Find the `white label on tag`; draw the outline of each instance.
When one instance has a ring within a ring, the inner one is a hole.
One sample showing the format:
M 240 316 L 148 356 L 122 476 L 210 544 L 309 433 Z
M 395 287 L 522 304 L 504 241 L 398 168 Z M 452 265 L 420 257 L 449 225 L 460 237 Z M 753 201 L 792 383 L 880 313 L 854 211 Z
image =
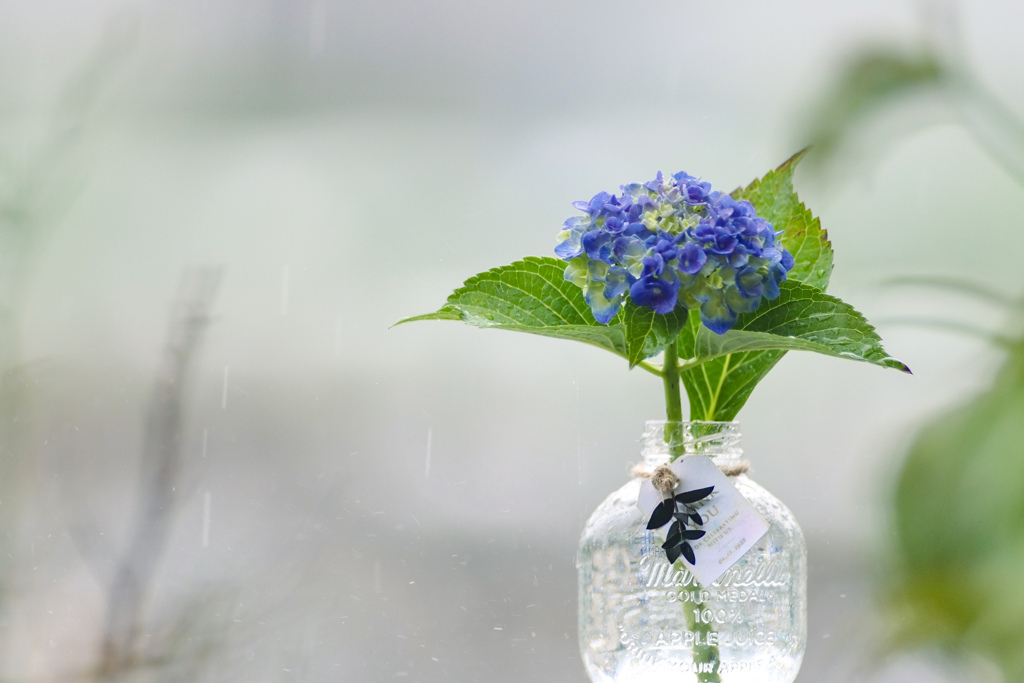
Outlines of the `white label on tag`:
M 690 564 L 685 558 L 679 558 L 703 587 L 712 584 L 742 557 L 768 531 L 769 526 L 711 459 L 705 456 L 683 456 L 669 465 L 681 481 L 673 494 L 714 486 L 714 490 L 709 496 L 693 505 L 703 520 L 703 524 L 688 523 L 688 528 L 702 530 L 705 536 L 689 542 L 695 557 L 695 564 Z M 641 485 L 637 506 L 644 513 L 645 526 L 654 511 L 663 501 L 663 494 L 655 489 L 650 479 L 645 479 Z M 674 519 L 656 530 L 665 539 Z

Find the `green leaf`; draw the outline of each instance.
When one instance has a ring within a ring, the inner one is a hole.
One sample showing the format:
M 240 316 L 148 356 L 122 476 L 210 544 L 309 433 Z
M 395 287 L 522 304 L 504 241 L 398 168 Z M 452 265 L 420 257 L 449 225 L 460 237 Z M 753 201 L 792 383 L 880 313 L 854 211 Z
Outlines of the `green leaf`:
M 833 254 L 827 232 L 821 228 L 819 219 L 813 216 L 797 196 L 792 184 L 792 179 L 795 168 L 807 151 L 803 150 L 760 179 L 754 181 L 746 187 L 735 190 L 732 195 L 735 199 L 751 201 L 759 215 L 769 221 L 777 231 L 782 230 L 781 244 L 794 256 L 795 265 L 788 275 L 788 280 L 797 280 L 814 286 L 824 291 L 827 287 L 833 266 Z
M 809 285 L 798 282 L 786 282 L 781 286 L 779 297 L 772 301 L 764 301 L 758 309 L 739 318 L 735 327 L 721 336 L 701 325 L 697 333 L 693 354 L 695 360 L 707 360 L 739 352 L 805 350 L 841 358 L 862 361 L 910 373 L 906 365 L 888 355 L 881 346 L 881 340 L 873 328 L 861 314 L 847 304 Z
M 784 355 L 785 351 L 748 351 L 733 353 L 715 358 L 690 369 L 680 372 L 680 378 L 685 388 L 690 403 L 690 420 L 729 421 L 733 420 L 757 384 Z M 679 337 L 679 357 L 686 359 L 694 357 L 696 351 L 695 342 L 703 326 L 697 310 L 690 312 L 688 327 Z
M 644 359 L 660 353 L 665 347 L 674 342 L 679 333 L 687 323 L 688 311 L 680 307 L 667 314 L 659 314 L 648 308 L 630 302 L 625 305 L 625 324 L 628 359 L 631 368 Z
M 552 257 L 528 257 L 523 260 L 478 274 L 470 278 L 448 298 L 447 303 L 436 312 L 404 319 L 395 324 L 431 319 L 460 320 L 477 327 L 503 329 L 578 341 L 600 347 L 627 358 L 627 326 L 623 310 L 605 326 L 595 320 L 579 286 L 564 280 L 565 262 Z M 648 349 L 658 344 L 660 325 L 654 325 L 651 332 L 639 343 Z
M 831 245 L 826 231 L 821 228 L 819 219 L 813 216 L 799 199 L 792 185 L 793 172 L 806 151 L 801 151 L 763 177 L 731 193 L 734 198 L 750 201 L 759 215 L 769 221 L 777 231 L 782 230 L 781 244 L 794 256 L 795 265 L 788 275 L 789 281 L 802 281 L 823 291 L 827 288 L 833 265 Z M 743 406 L 754 388 L 782 357 L 786 351 L 776 350 L 740 350 L 718 357 L 680 374 L 689 399 L 692 419 L 717 420 L 732 420 Z M 686 359 L 695 357 L 697 338 L 703 328 L 695 310 L 681 335 L 678 346 L 680 358 Z
M 416 316 L 408 317 L 398 321 L 394 325 L 404 324 L 410 322 L 430 320 L 462 320 L 462 315 L 456 307 L 446 305 L 437 311 L 432 313 L 424 314 Z
M 780 295 L 775 301 L 765 301 L 756 311 L 740 316 L 735 327 L 721 336 L 700 325 L 698 312 L 693 311 L 686 333 L 680 336 L 679 353 L 681 359 L 701 362 L 699 366 L 680 372 L 690 402 L 691 419 L 730 420 L 734 418 L 756 385 L 788 350 L 811 351 L 835 357 L 861 361 L 910 373 L 908 366 L 884 352 L 879 336 L 863 316 L 849 305 L 809 285 L 797 282 L 785 282 L 780 289 Z
M 631 367 L 660 352 L 675 339 L 687 322 L 687 311 L 681 308 L 667 315 L 656 314 L 650 309 L 627 302 L 609 324 L 603 325 L 595 320 L 580 288 L 564 279 L 565 261 L 550 257 L 528 257 L 523 260 L 473 276 L 451 295 L 444 306 L 435 312 L 403 319 L 396 324 L 425 320 L 461 320 L 477 327 L 503 329 L 583 342 L 605 349 L 628 359 Z

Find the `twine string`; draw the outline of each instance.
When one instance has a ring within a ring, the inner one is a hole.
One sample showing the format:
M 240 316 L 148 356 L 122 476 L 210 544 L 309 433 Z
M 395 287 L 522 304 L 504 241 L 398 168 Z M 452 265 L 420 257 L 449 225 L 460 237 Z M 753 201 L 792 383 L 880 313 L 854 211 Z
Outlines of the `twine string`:
M 670 495 L 680 483 L 680 479 L 668 465 L 663 464 L 656 467 L 649 475 L 654 488 L 665 495 Z
M 679 478 L 671 468 L 665 464 L 659 465 L 652 470 L 647 469 L 643 464 L 637 464 L 632 469 L 633 476 L 645 479 L 650 478 L 656 490 L 668 496 L 679 485 Z M 734 462 L 715 463 L 726 476 L 735 477 L 748 472 L 750 468 L 750 463 L 747 459 Z

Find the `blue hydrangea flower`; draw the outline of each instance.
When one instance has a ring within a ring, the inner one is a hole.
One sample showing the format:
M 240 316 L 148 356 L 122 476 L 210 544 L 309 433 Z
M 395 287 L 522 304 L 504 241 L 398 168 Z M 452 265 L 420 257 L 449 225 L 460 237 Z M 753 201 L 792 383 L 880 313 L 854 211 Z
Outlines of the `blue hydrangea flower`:
M 651 182 L 622 185 L 620 196 L 601 191 L 590 200 L 573 203 L 584 215 L 566 219 L 554 253 L 567 262 L 565 278 L 583 288 L 584 296 L 597 321 L 606 325 L 616 316 L 627 296 L 635 303 L 665 315 L 679 307 L 698 310 L 703 324 L 720 335 L 732 328 L 740 314 L 755 310 L 763 299 L 774 300 L 794 263 L 792 255 L 782 247 L 771 224 L 757 215 L 752 204 L 712 190 L 711 185 L 681 171 L 666 179 L 660 171 Z

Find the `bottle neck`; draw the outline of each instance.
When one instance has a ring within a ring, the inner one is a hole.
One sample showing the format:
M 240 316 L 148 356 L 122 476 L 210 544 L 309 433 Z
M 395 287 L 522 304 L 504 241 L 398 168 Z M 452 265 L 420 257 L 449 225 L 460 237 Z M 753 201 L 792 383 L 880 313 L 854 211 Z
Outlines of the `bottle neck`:
M 647 421 L 643 438 L 643 450 L 644 464 L 652 467 L 672 461 L 680 455 L 705 455 L 721 463 L 739 462 L 744 454 L 740 445 L 741 435 L 739 422 L 688 421 L 684 422 Z

